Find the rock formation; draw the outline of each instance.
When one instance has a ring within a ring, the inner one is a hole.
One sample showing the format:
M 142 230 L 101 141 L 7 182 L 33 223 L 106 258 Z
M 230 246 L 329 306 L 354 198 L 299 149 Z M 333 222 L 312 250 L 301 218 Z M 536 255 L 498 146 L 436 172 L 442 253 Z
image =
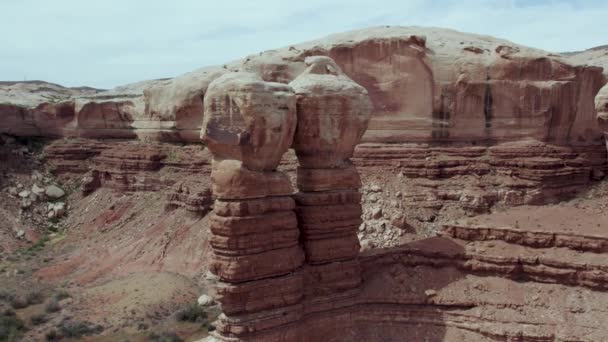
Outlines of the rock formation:
M 135 138 L 146 141 L 197 142 L 203 119 L 204 99 L 210 83 L 225 73 L 249 72 L 268 82 L 290 83 L 307 69 L 306 58 L 313 55 L 331 57 L 344 74 L 368 91 L 372 104 L 372 115 L 369 126 L 355 155 L 356 165 L 391 167 L 417 182 L 427 183 L 440 179 L 453 179 L 473 169 L 492 178 L 489 182 L 504 183 L 496 174 L 495 164 L 518 179 L 513 187 L 521 199 L 512 201 L 485 188 L 479 194 L 490 207 L 494 203 L 535 203 L 562 198 L 607 170 L 603 132 L 597 123 L 594 98 L 607 79 L 600 67 L 585 65 L 584 54 L 560 55 L 522 46 L 500 39 L 443 29 L 415 27 L 376 27 L 333 35 L 325 38 L 280 49 L 266 51 L 222 66 L 206 67 L 172 79 L 147 81 L 98 92 L 91 90 L 68 90 L 50 86 L 25 85 L 18 83 L 0 84 L 0 131 L 18 135 L 75 136 L 94 138 Z M 539 151 L 528 155 L 525 163 L 520 163 L 514 151 Z M 511 151 L 497 159 L 490 148 Z M 576 172 L 575 183 L 568 183 L 566 174 Z M 576 171 L 571 170 L 573 160 L 583 167 Z M 448 195 L 460 199 L 461 192 Z
M 223 313 L 219 320 L 218 332 L 221 338 L 250 338 L 276 326 L 287 325 L 299 319 L 302 314 L 303 282 L 302 264 L 304 257 L 298 241 L 299 233 L 292 197 L 293 189 L 287 176 L 275 170 L 282 156 L 291 145 L 296 125 L 296 98 L 292 89 L 285 84 L 266 82 L 256 75 L 244 72 L 225 74 L 211 83 L 205 97 L 205 120 L 202 131 L 202 138 L 213 155 L 212 175 L 213 191 L 217 199 L 210 219 L 211 245 L 214 255 L 210 269 L 220 280 L 217 290 Z
M 325 38 L 280 49 L 268 51 L 218 67 L 208 67 L 168 80 L 146 81 L 94 94 L 73 93 L 56 101 L 45 101 L 39 97 L 16 101 L 15 86 L 0 87 L 0 97 L 3 132 L 57 136 L 76 135 L 91 137 L 107 136 L 136 137 L 159 140 L 196 141 L 195 131 L 200 130 L 204 95 L 211 81 L 228 71 L 247 71 L 255 73 L 267 81 L 289 83 L 306 68 L 304 58 L 313 55 L 330 56 L 348 76 L 367 90 L 373 103 L 373 113 L 369 129 L 363 139 L 367 142 L 433 142 L 452 143 L 461 142 L 492 143 L 531 138 L 550 143 L 586 145 L 595 144 L 601 135 L 594 121 L 593 97 L 606 81 L 599 67 L 583 65 L 585 61 L 530 48 L 499 39 L 443 29 L 414 27 L 376 27 L 329 36 Z M 64 103 L 72 114 L 55 116 L 52 109 L 38 108 L 43 103 L 52 108 Z
M 306 294 L 310 297 L 339 296 L 353 295 L 348 291 L 358 288 L 361 281 L 357 257 L 360 247 L 356 232 L 362 221 L 359 188 L 361 184 L 357 170 L 350 161 L 355 146 L 360 140 L 367 127 L 371 111 L 371 103 L 365 89 L 348 78 L 330 57 L 316 56 L 306 58 L 307 69 L 290 84 L 297 95 L 297 111 L 298 123 L 294 141 L 294 148 L 300 165 L 297 170 L 297 185 L 300 191 L 296 196 L 297 212 L 307 264 Z
M 366 90 L 347 77 L 332 59 L 324 56 L 306 57 L 307 69 L 288 85 L 263 81 L 259 76 L 245 72 L 227 73 L 212 82 L 205 97 L 205 119 L 201 136 L 213 155 L 212 181 L 216 201 L 210 222 L 214 259 L 209 269 L 221 279 L 217 290 L 223 313 L 219 320 L 218 338 L 276 341 L 310 339 L 301 328 L 307 305 L 318 310 L 326 310 L 327 305 L 335 306 L 337 301 L 356 297 L 361 281 L 361 269 L 357 258 L 360 247 L 356 231 L 361 223 L 360 178 L 350 159 L 368 124 L 372 106 Z M 297 185 L 300 191 L 295 196 L 295 213 L 291 185 L 287 177 L 276 170 L 282 156 L 293 142 L 300 166 L 297 170 Z
M 605 85 L 600 91 L 597 95 L 595 99 L 595 106 L 597 113 L 597 117 L 599 125 L 604 129 L 608 148 L 608 85 Z

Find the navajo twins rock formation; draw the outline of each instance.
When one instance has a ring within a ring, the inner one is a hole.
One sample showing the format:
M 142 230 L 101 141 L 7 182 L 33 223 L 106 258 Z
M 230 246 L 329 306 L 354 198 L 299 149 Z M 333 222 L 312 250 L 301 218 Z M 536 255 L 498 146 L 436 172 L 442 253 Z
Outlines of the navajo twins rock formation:
M 357 171 L 349 160 L 369 121 L 371 106 L 366 90 L 345 76 L 333 60 L 322 55 L 305 58 L 308 68 L 288 85 L 264 81 L 257 75 L 246 72 L 227 73 L 212 82 L 205 96 L 205 118 L 201 137 L 213 155 L 212 182 L 216 201 L 210 222 L 212 237 L 210 241 L 215 256 L 209 269 L 219 277 L 218 295 L 224 313 L 219 319 L 217 338 L 267 341 L 315 339 L 309 331 L 311 322 L 305 322 L 308 311 L 321 311 L 345 298 L 353 297 L 361 283 L 360 267 L 357 258 L 360 247 L 357 235 L 362 213 L 358 189 L 361 185 Z M 297 184 L 300 191 L 292 198 L 292 185 L 286 174 L 276 171 L 282 156 L 292 144 L 298 157 Z

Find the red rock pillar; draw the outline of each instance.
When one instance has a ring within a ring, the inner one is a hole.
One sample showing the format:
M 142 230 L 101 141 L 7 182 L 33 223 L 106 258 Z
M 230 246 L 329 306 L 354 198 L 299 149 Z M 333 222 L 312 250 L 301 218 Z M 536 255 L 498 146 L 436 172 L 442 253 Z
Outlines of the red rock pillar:
M 272 329 L 298 321 L 302 315 L 301 302 L 303 295 L 303 277 L 301 268 L 304 258 L 298 241 L 299 235 L 292 196 L 293 190 L 287 175 L 275 171 L 281 157 L 291 144 L 296 124 L 296 98 L 291 88 L 284 84 L 265 82 L 253 73 L 227 73 L 211 83 L 205 96 L 205 117 L 202 130 L 202 138 L 213 155 L 212 177 L 213 189 L 216 200 L 210 219 L 211 238 L 210 243 L 213 250 L 213 258 L 209 270 L 220 278 L 216 291 L 222 309 L 215 337 L 222 340 L 292 340 L 288 329 Z
M 595 104 L 597 115 L 597 119 L 600 126 L 604 130 L 604 134 L 606 141 L 606 145 L 608 149 L 608 83 L 599 91 L 595 98 Z
M 300 163 L 297 173 L 297 184 L 300 192 L 295 195 L 299 225 L 307 266 L 305 286 L 306 295 L 314 301 L 334 300 L 340 297 L 353 295 L 361 281 L 360 269 L 357 257 L 360 247 L 356 232 L 361 222 L 361 196 L 358 190 L 361 185 L 358 172 L 350 161 L 355 147 L 365 131 L 371 114 L 372 105 L 366 90 L 346 76 L 332 59 L 322 56 L 315 56 L 306 58 L 307 70 L 290 83 L 297 96 L 297 116 L 298 122 L 293 145 Z

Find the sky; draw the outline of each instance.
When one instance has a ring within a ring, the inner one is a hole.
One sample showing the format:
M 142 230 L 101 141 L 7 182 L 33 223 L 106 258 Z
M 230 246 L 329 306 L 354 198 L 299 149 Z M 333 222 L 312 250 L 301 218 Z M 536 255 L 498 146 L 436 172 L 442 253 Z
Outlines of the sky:
M 116 86 L 149 79 L 173 77 L 207 65 L 222 64 L 253 53 L 319 38 L 334 33 L 380 25 L 408 25 L 446 27 L 461 31 L 491 35 L 521 44 L 556 52 L 581 50 L 608 43 L 608 0 L 370 0 L 155 0 L 0 0 L 0 80 L 43 80 L 68 86 L 90 86 L 107 89 Z

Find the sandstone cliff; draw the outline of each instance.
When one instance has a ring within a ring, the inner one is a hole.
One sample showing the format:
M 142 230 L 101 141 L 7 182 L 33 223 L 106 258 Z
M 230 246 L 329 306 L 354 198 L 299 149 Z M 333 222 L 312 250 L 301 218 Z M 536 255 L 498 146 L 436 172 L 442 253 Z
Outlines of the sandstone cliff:
M 227 71 L 246 71 L 256 73 L 265 81 L 289 83 L 305 69 L 304 58 L 313 55 L 327 55 L 334 59 L 349 77 L 366 88 L 373 102 L 373 117 L 363 140 L 369 142 L 460 142 L 490 144 L 529 138 L 561 145 L 597 145 L 603 137 L 595 119 L 594 97 L 606 81 L 599 67 L 578 65 L 585 61 L 522 46 L 504 40 L 445 29 L 414 27 L 376 27 L 333 35 L 321 39 L 249 56 L 222 66 L 203 68 L 173 79 L 142 82 L 94 94 L 76 92 L 46 101 L 39 96 L 18 101 L 10 96 L 11 88 L 0 87 L 0 131 L 22 135 L 141 138 L 168 141 L 197 141 L 203 117 L 203 98 L 209 83 Z

